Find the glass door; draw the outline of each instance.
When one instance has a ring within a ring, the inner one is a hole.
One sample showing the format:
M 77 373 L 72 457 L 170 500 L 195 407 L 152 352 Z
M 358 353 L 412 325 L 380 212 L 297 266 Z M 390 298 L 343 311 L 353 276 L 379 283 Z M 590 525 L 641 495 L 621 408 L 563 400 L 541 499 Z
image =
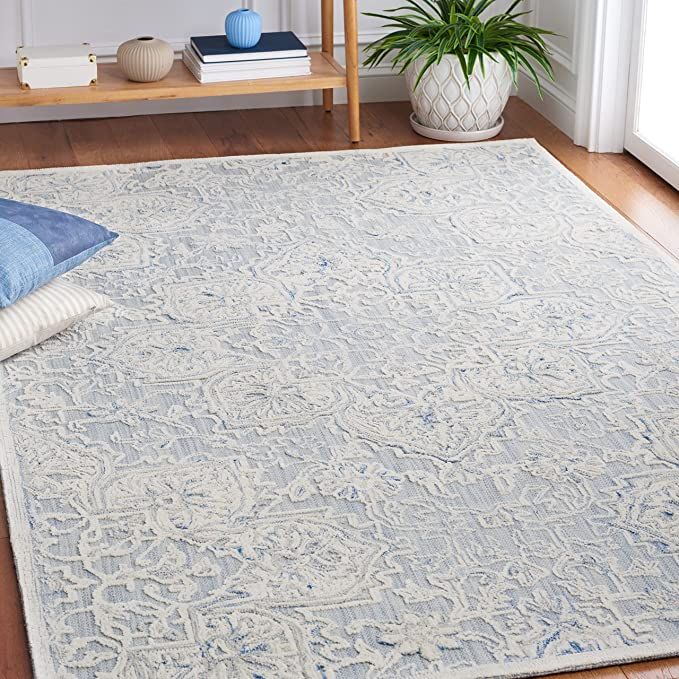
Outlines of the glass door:
M 679 190 L 679 58 L 677 54 L 678 39 L 676 31 L 679 24 L 679 0 L 638 0 L 632 48 L 631 72 L 625 144 L 626 149 Z

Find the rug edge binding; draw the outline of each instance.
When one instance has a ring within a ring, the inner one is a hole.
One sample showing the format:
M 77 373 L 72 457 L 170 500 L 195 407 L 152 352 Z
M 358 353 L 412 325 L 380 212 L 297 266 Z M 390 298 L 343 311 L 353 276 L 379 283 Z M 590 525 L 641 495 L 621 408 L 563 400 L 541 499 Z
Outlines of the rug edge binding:
M 398 150 L 423 150 L 439 148 L 466 148 L 499 145 L 510 145 L 531 142 L 541 146 L 534 137 L 523 137 L 508 139 L 496 139 L 474 142 L 446 142 L 434 144 L 417 144 L 392 146 L 372 148 L 354 148 L 318 151 L 308 151 L 273 153 L 241 154 L 218 156 L 207 156 L 195 158 L 175 158 L 127 163 L 84 165 L 59 166 L 40 168 L 31 168 L 7 170 L 0 170 L 0 175 L 42 174 L 57 171 L 98 171 L 108 168 L 118 168 L 151 167 L 159 164 L 174 165 L 231 160 L 253 160 L 269 158 L 294 157 L 318 157 L 340 155 L 379 153 L 386 153 Z
M 510 666 L 514 663 L 485 665 L 466 670 L 440 671 L 423 671 L 416 675 L 416 679 L 524 679 L 568 672 L 583 672 L 591 670 L 675 657 L 679 655 L 679 641 L 659 644 L 641 645 L 637 652 L 625 653 L 623 648 L 609 649 L 581 654 L 574 654 L 545 659 L 533 660 L 516 663 L 514 668 Z M 583 662 L 576 663 L 572 661 L 580 655 Z
M 22 500 L 23 496 L 19 465 L 14 460 L 16 453 L 10 428 L 4 370 L 0 364 L 0 476 L 6 509 L 9 538 L 22 604 L 22 608 L 30 652 L 30 659 L 36 679 L 41 679 L 55 676 L 49 647 L 47 629 L 40 613 L 42 608 L 36 587 L 37 578 L 33 562 L 33 552 L 30 537 L 30 525 Z

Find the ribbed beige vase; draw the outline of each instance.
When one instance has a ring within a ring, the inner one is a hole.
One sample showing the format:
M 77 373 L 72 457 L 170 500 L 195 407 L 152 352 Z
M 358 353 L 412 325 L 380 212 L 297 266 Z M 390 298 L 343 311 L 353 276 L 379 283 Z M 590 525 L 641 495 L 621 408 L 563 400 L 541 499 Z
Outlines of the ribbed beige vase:
M 174 52 L 170 44 L 162 40 L 148 36 L 144 36 L 127 41 L 120 45 L 117 52 L 117 60 L 121 69 L 130 80 L 140 82 L 152 82 L 162 79 L 170 72 L 174 59 Z

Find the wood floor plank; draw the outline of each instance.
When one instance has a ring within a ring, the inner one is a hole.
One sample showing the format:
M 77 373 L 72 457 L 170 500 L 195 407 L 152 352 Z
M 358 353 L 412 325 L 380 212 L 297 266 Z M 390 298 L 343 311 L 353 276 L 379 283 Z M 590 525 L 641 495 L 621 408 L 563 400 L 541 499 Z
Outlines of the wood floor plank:
M 435 141 L 416 134 L 411 127 L 409 120 L 411 109 L 409 102 L 395 102 L 393 103 L 377 103 L 366 105 L 363 112 L 364 122 L 366 123 L 361 146 L 368 148 L 375 148 L 395 146 L 405 146 L 423 144 L 435 144 Z
M 497 139 L 508 139 L 531 138 L 534 136 L 529 128 L 525 126 L 521 116 L 517 114 L 513 114 L 514 102 L 515 98 L 511 98 L 504 116 L 505 123 Z
M 26 169 L 29 167 L 24 144 L 20 133 L 23 127 L 21 124 L 0 124 L 0 170 L 15 169 Z
M 571 672 L 549 675 L 543 679 L 626 679 L 622 668 L 617 666 L 613 666 L 596 669 L 577 672 Z
M 352 148 L 346 132 L 346 106 L 336 106 L 332 114 L 325 114 L 320 107 L 281 110 L 232 111 L 80 121 L 0 125 L 0 169 L 12 169 L 148 161 L 171 158 L 330 150 Z M 561 132 L 522 101 L 512 97 L 505 113 L 505 125 L 500 138 L 534 137 L 561 162 L 629 219 L 679 257 L 679 193 L 629 154 L 592 154 L 575 145 Z M 31 676 L 18 592 L 8 539 L 4 506 L 0 506 L 0 679 L 27 679 Z M 437 143 L 414 134 L 408 120 L 410 106 L 408 102 L 369 104 L 363 105 L 363 148 Z M 678 658 L 587 671 L 553 675 L 553 679 L 679 679 L 679 662 Z
M 25 167 L 32 169 L 52 167 L 60 167 L 71 166 L 79 164 L 68 139 L 62 122 L 45 122 L 24 124 L 19 127 L 19 135 L 23 144 L 24 152 Z M 3 152 L 3 159 L 2 166 L 6 165 Z
M 9 538 L 9 529 L 6 509 L 4 492 L 1 484 L 0 487 L 0 540 Z
M 318 150 L 300 132 L 281 109 L 255 109 L 247 112 L 247 120 L 249 133 L 255 138 L 260 146 L 267 150 L 264 152 L 274 154 L 278 153 L 299 152 Z
M 131 117 L 109 119 L 113 142 L 117 147 L 117 163 L 130 163 L 172 159 L 173 155 L 159 132 L 150 116 L 135 116 Z
M 332 114 L 324 112 L 321 115 L 315 107 L 292 107 L 286 109 L 282 109 L 282 113 L 297 132 L 305 141 L 309 148 L 315 151 L 342 150 L 351 146 L 347 131 L 346 108 L 338 108 Z
M 195 118 L 214 146 L 219 156 L 257 154 L 266 152 L 265 148 L 250 134 L 250 127 L 243 111 L 221 111 L 219 112 L 203 112 L 195 114 Z
M 4 490 L 1 482 L 0 484 L 0 539 L 6 539 L 9 535 L 9 531 L 5 501 Z
M 16 577 L 9 540 L 5 538 L 0 540 L 0 679 L 29 679 L 33 676 L 26 634 L 23 619 L 21 600 Z
M 218 155 L 217 149 L 193 113 L 150 116 L 153 123 L 165 144 L 174 158 L 188 158 L 209 157 Z
M 64 129 L 74 154 L 79 165 L 93 165 L 112 164 L 121 162 L 120 157 L 120 150 L 113 135 L 109 120 L 89 120 L 63 121 Z M 102 144 L 102 135 L 106 135 L 107 143 Z
M 640 663 L 623 667 L 626 679 L 679 679 L 679 658 L 658 660 Z

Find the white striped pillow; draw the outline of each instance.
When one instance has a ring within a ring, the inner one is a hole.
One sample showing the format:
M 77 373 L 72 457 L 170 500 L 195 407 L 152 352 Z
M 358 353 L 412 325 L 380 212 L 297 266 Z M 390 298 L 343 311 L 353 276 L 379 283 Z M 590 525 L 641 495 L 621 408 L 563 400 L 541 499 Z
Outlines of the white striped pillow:
M 8 307 L 0 309 L 0 361 L 39 343 L 61 331 L 93 312 L 110 306 L 110 300 L 104 296 L 63 280 L 56 279 L 29 294 Z

